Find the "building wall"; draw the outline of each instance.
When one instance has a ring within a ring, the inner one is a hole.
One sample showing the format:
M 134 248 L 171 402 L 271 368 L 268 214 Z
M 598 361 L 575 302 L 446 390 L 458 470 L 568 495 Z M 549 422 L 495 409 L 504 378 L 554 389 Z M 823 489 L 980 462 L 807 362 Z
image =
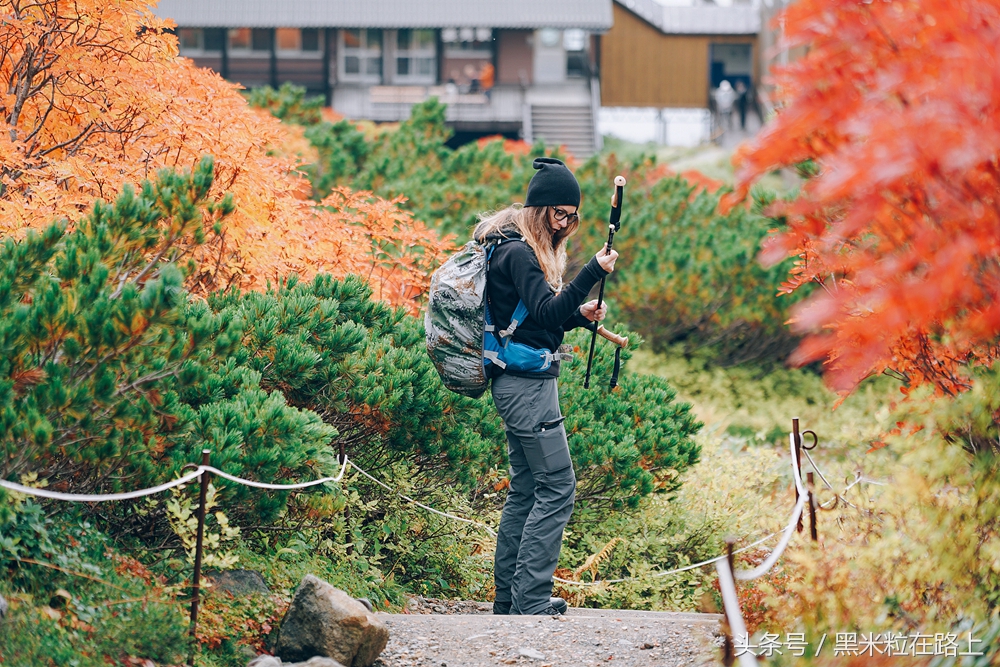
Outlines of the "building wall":
M 752 36 L 707 36 L 666 35 L 614 2 L 614 26 L 601 39 L 601 102 L 604 107 L 707 107 L 709 95 L 710 44 L 715 43 L 747 43 L 753 45 L 756 52 L 756 38 Z M 760 81 L 755 63 L 754 80 Z
M 498 63 L 497 82 L 503 84 L 531 83 L 533 66 L 532 46 L 530 40 L 533 33 L 529 30 L 505 30 L 499 32 L 499 38 L 497 44 L 498 53 L 497 58 Z
M 795 0 L 781 0 L 769 8 L 766 4 L 762 8 L 762 27 L 760 39 L 760 47 L 756 55 L 757 65 L 761 71 L 768 75 L 777 67 L 794 62 L 808 54 L 808 47 L 798 46 L 789 50 L 782 50 L 778 48 L 781 37 L 781 28 L 777 15 Z M 761 84 L 757 87 L 767 99 L 765 106 L 774 102 L 769 99 L 773 92 L 772 87 Z M 768 109 L 762 109 L 765 113 Z
M 194 56 L 192 59 L 195 65 L 200 68 L 208 68 L 221 75 L 222 71 L 222 59 L 221 55 Z
M 279 83 L 291 82 L 297 85 L 306 87 L 310 91 L 322 91 L 326 89 L 323 79 L 323 58 L 278 58 L 277 60 L 277 77 Z
M 271 62 L 269 57 L 242 57 L 230 55 L 228 59 L 228 79 L 239 83 L 248 88 L 271 84 L 270 69 Z

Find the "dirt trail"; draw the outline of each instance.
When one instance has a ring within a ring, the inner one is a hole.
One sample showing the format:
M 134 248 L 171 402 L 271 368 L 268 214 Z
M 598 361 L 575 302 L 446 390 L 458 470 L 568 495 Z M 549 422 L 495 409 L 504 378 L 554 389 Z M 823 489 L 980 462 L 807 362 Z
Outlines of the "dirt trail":
M 375 667 L 488 667 L 519 664 L 540 667 L 592 667 L 598 665 L 637 667 L 701 666 L 718 664 L 720 640 L 715 637 L 721 616 L 714 614 L 700 614 L 571 608 L 565 616 L 559 618 L 526 616 L 492 616 L 489 603 L 465 603 L 465 608 L 441 604 L 413 605 L 413 614 L 378 614 L 390 629 L 390 641 Z

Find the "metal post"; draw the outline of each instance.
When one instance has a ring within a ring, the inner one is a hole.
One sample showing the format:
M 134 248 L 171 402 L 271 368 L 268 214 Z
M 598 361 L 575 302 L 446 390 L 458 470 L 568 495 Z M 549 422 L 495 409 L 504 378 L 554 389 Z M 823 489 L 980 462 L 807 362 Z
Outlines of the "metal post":
M 733 640 L 728 620 L 728 615 L 725 609 L 725 602 L 723 598 L 723 631 L 724 635 L 723 654 L 723 664 L 727 667 L 731 667 L 735 661 L 735 653 Z M 735 573 L 733 552 L 734 540 L 732 537 L 726 537 L 726 546 L 727 560 L 729 567 L 730 573 Z
M 350 531 L 350 509 L 345 500 L 345 507 L 344 511 L 345 525 L 347 533 L 347 539 L 351 540 Z M 339 444 L 339 458 L 338 456 L 339 463 L 343 466 L 346 460 L 345 444 L 341 441 Z M 348 544 L 346 552 L 349 556 L 353 554 L 353 544 Z
M 808 498 L 810 521 L 810 533 L 812 541 L 818 541 L 817 525 L 816 506 L 814 500 L 813 488 L 814 482 L 814 476 L 813 472 L 807 473 L 808 485 Z
M 801 450 L 802 438 L 800 433 L 799 418 L 792 418 L 793 429 L 792 429 L 794 440 L 794 459 L 792 463 L 801 480 Z M 803 527 L 803 523 L 801 514 L 800 513 L 797 524 L 797 531 L 802 533 Z M 798 485 L 795 488 L 795 500 L 797 504 L 799 500 Z
M 193 640 L 195 638 L 200 592 L 200 583 L 203 548 L 203 542 L 206 507 L 205 507 L 210 476 L 210 472 L 204 471 L 201 475 L 199 505 L 197 517 L 198 521 L 195 558 L 192 587 L 192 597 L 190 617 L 190 634 Z M 210 451 L 205 448 L 202 452 L 202 466 L 209 466 Z M 193 642 L 192 645 L 192 657 L 191 664 L 193 664 Z

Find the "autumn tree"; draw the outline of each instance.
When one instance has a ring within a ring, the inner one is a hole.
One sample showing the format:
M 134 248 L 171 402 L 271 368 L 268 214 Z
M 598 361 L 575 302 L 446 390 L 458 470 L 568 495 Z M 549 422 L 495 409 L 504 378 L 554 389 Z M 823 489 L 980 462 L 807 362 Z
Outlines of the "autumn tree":
M 739 178 L 744 195 L 753 180 L 776 168 L 796 166 L 811 176 L 795 200 L 771 211 L 788 223 L 765 247 L 762 258 L 770 263 L 791 255 L 798 259 L 783 292 L 795 292 L 810 283 L 821 287 L 793 316 L 794 327 L 810 334 L 793 357 L 800 363 L 825 358 L 831 384 L 847 391 L 871 373 L 889 372 L 912 386 L 927 383 L 948 395 L 968 388 L 968 365 L 988 364 L 998 357 L 997 337 L 1000 332 L 1000 134 L 1000 5 L 991 0 L 904 0 L 865 2 L 854 0 L 802 0 L 789 7 L 785 19 L 787 47 L 808 46 L 808 55 L 779 71 L 776 82 L 780 102 L 777 116 L 738 157 L 742 162 Z
M 189 287 L 202 292 L 231 285 L 256 289 L 294 272 L 308 278 L 323 270 L 341 277 L 352 271 L 369 275 L 378 294 L 399 304 L 426 288 L 426 268 L 435 262 L 442 248 L 436 236 L 392 203 L 360 193 L 336 192 L 319 207 L 306 199 L 309 190 L 294 156 L 268 149 L 288 143 L 290 135 L 271 115 L 250 109 L 234 85 L 178 56 L 176 38 L 168 32 L 169 24 L 153 16 L 147 2 L 132 0 L 111 3 L 98 0 L 4 0 L 0 32 L 0 236 L 22 237 L 25 228 L 41 228 L 61 216 L 75 222 L 95 198 L 114 199 L 126 183 L 137 184 L 163 168 L 192 168 L 206 153 L 215 156 L 214 198 L 229 191 L 237 207 L 219 235 L 191 252 L 201 269 L 190 277 Z

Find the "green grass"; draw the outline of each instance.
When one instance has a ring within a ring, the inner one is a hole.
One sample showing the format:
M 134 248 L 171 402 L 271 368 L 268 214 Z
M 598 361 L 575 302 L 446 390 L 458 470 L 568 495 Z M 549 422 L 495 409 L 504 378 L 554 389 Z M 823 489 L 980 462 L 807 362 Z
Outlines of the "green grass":
M 838 493 L 858 469 L 870 478 L 888 477 L 897 454 L 888 448 L 869 453 L 872 441 L 887 429 L 890 401 L 899 396 L 897 384 L 885 377 L 866 383 L 834 409 L 839 397 L 824 386 L 821 378 L 811 370 L 746 366 L 730 368 L 710 367 L 703 359 L 638 351 L 629 362 L 628 372 L 664 376 L 678 391 L 678 399 L 690 403 L 704 427 L 697 439 L 702 448 L 700 462 L 682 474 L 682 487 L 672 495 L 658 494 L 644 500 L 638 512 L 611 516 L 582 535 L 568 532 L 561 567 L 576 567 L 615 536 L 622 539 L 600 570 L 602 579 L 635 576 L 639 579 L 597 590 L 582 604 L 601 607 L 686 611 L 706 610 L 705 599 L 714 595 L 715 570 L 707 566 L 678 575 L 654 577 L 650 574 L 714 557 L 722 553 L 726 536 L 735 537 L 738 548 L 784 528 L 794 503 L 788 439 L 793 417 L 799 417 L 802 429 L 813 429 L 819 436 L 819 445 L 811 454 Z M 820 530 L 833 534 L 839 530 L 828 514 L 820 513 Z M 821 503 L 833 496 L 817 477 L 817 497 Z M 792 550 L 800 548 L 809 533 L 793 538 Z M 856 486 L 849 497 L 857 503 L 863 500 Z M 802 473 L 813 469 L 805 460 Z
M 635 159 L 642 155 L 654 155 L 659 163 L 666 163 L 673 171 L 680 172 L 694 170 L 730 186 L 735 185 L 735 171 L 732 159 L 732 152 L 713 144 L 703 144 L 691 147 L 658 145 L 652 142 L 642 144 L 631 142 L 611 136 L 605 136 L 602 153 L 613 153 L 625 159 Z M 768 174 L 758 181 L 759 185 L 782 196 L 791 194 L 801 186 L 802 180 L 789 169 Z
M 749 444 L 786 444 L 793 417 L 799 417 L 802 430 L 811 429 L 819 435 L 821 449 L 843 455 L 866 452 L 884 429 L 890 402 L 900 397 L 898 383 L 886 377 L 867 381 L 837 407 L 838 396 L 824 385 L 821 377 L 808 369 L 768 368 L 749 365 L 727 368 L 711 367 L 702 359 L 685 357 L 679 353 L 657 354 L 640 349 L 630 361 L 630 371 L 658 375 L 667 379 L 677 390 L 681 400 L 691 403 L 695 413 L 705 425 L 702 437 L 732 436 Z

